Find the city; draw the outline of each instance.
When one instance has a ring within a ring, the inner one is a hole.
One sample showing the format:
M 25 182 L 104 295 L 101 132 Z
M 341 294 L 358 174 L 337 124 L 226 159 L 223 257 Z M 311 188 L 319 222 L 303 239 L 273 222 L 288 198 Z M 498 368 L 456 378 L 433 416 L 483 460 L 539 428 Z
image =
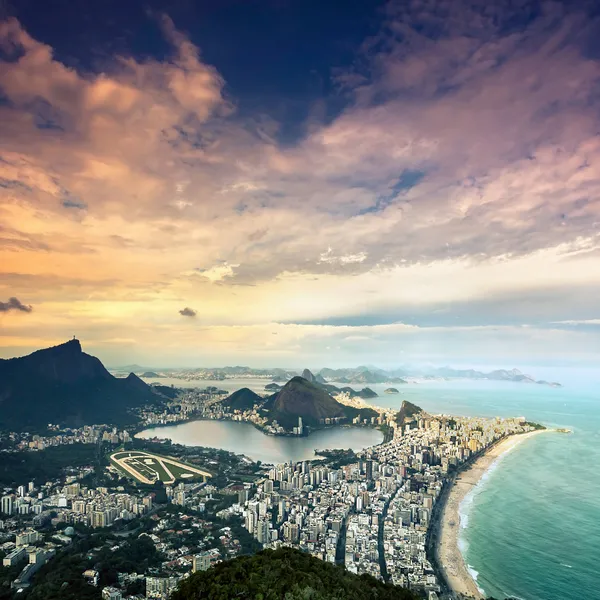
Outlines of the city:
M 156 480 L 154 490 L 139 484 L 115 462 L 105 462 L 100 474 L 96 463 L 63 470 L 63 475 L 39 485 L 30 480 L 4 492 L 1 501 L 0 539 L 4 570 L 14 576 L 10 584 L 13 589 L 28 589 L 36 572 L 71 545 L 81 543 L 97 530 L 109 535 L 105 543 L 115 555 L 128 544 L 143 541 L 154 560 L 145 572 L 117 571 L 107 586 L 106 573 L 100 574 L 92 552 L 78 576 L 89 586 L 101 586 L 102 597 L 114 600 L 143 597 L 166 600 L 182 578 L 240 553 L 284 546 L 297 548 L 329 563 L 343 564 L 350 573 L 364 574 L 426 594 L 429 600 L 445 597 L 429 542 L 437 501 L 451 478 L 474 457 L 499 440 L 535 428 L 523 419 L 493 419 L 433 416 L 419 410 L 398 423 L 394 411 L 382 409 L 374 424 L 391 429 L 391 439 L 357 453 L 340 451 L 306 462 L 258 466 L 245 457 L 230 457 L 241 473 L 223 475 L 217 471 L 221 460 L 207 459 L 211 449 L 203 449 L 192 461 L 201 456 L 207 468 L 217 469 L 212 480 L 205 477 L 164 486 Z M 135 441 L 131 431 L 101 425 L 62 430 L 54 425 L 50 436 L 10 434 L 3 439 L 5 456 L 13 452 L 34 453 L 55 448 L 88 449 L 108 453 L 112 449 L 144 444 L 160 457 L 176 448 L 165 443 Z M 221 407 L 222 396 L 186 392 L 165 412 L 143 413 L 145 423 L 169 422 L 169 415 L 188 416 L 199 412 L 203 417 L 244 419 L 254 423 L 254 410 L 233 414 Z M 190 454 L 195 448 L 179 449 L 178 453 Z

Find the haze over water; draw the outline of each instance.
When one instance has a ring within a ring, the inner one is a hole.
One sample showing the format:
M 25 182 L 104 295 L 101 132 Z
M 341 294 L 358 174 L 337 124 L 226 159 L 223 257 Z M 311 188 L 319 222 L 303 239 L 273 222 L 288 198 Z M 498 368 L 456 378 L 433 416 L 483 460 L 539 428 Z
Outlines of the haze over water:
M 598 383 L 571 377 L 563 388 L 552 388 L 542 385 L 484 381 L 425 382 L 420 384 L 396 385 L 401 394 L 384 395 L 385 384 L 369 386 L 381 395 L 372 402 L 380 406 L 399 407 L 403 399 L 413 402 L 430 412 L 477 416 L 522 416 L 550 427 L 572 428 L 573 434 L 546 433 L 525 442 L 503 457 L 474 490 L 472 501 L 462 508 L 468 516 L 468 526 L 463 530 L 462 542 L 466 550 L 466 561 L 477 575 L 478 585 L 489 595 L 502 598 L 512 595 L 527 600 L 578 600 L 583 597 L 600 598 L 600 577 L 596 562 L 600 552 L 600 398 Z M 265 436 L 249 425 L 252 444 L 245 449 L 258 448 L 253 444 L 281 446 L 282 457 L 288 443 L 301 441 Z M 364 430 L 339 429 L 341 447 L 365 445 Z M 335 429 L 305 437 L 307 454 L 315 447 L 332 447 L 333 438 L 328 438 L 326 446 L 319 446 L 321 434 L 332 435 Z M 225 389 L 240 387 L 240 381 L 228 380 L 224 382 L 198 382 L 201 386 L 216 385 Z M 245 445 L 244 439 L 231 440 L 223 437 L 202 445 Z M 266 382 L 258 379 L 242 382 L 259 390 Z M 165 428 L 174 431 L 187 425 Z M 350 431 L 354 442 L 349 441 Z

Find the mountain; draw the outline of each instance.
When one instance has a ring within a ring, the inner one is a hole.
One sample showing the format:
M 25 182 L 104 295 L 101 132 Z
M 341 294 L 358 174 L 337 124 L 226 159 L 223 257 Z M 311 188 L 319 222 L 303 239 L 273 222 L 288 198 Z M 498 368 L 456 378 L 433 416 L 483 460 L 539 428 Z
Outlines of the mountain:
M 310 382 L 302 377 L 296 376 L 289 381 L 279 392 L 268 398 L 263 408 L 270 418 L 276 421 L 286 429 L 290 429 L 298 424 L 298 417 L 302 417 L 303 425 L 311 427 L 322 425 L 321 419 L 334 418 L 341 418 L 348 422 L 358 416 L 362 419 L 375 417 L 379 414 L 373 409 L 365 408 L 359 409 L 341 404 L 332 397 L 327 391 L 330 386 L 339 391 L 333 386 Z M 365 397 L 371 397 L 367 391 Z
M 472 369 L 455 369 L 448 367 L 443 367 L 426 371 L 426 374 L 438 377 L 475 379 L 484 379 L 496 381 L 505 381 L 529 383 L 534 383 L 542 385 L 549 385 L 553 387 L 561 387 L 559 383 L 541 380 L 537 381 L 531 376 L 523 373 L 519 370 L 515 368 L 510 370 L 502 369 L 495 370 L 488 373 Z
M 315 376 L 309 369 L 304 369 L 301 376 L 308 381 L 312 383 L 326 384 L 327 383 L 323 376 L 319 374 Z
M 407 421 L 410 422 L 414 420 L 413 417 L 421 413 L 424 413 L 423 409 L 416 405 L 408 401 L 404 400 L 399 411 L 396 416 L 396 422 L 399 426 L 403 426 Z
M 283 387 L 277 383 L 273 382 L 264 386 L 265 391 L 278 391 Z
M 366 387 L 364 388 L 358 392 L 358 396 L 359 396 L 364 399 L 368 399 L 378 397 L 378 394 L 370 388 Z
M 354 575 L 344 568 L 318 559 L 306 552 L 284 547 L 274 550 L 264 550 L 251 556 L 242 556 L 218 564 L 205 571 L 200 571 L 183 580 L 171 596 L 171 600 L 232 599 L 248 600 L 252 599 L 321 600 L 417 600 L 418 596 L 406 589 L 381 582 L 368 574 Z
M 232 410 L 238 410 L 242 411 L 249 410 L 264 402 L 264 398 L 263 398 L 248 388 L 242 388 L 233 393 L 222 402 L 224 406 L 228 407 Z
M 285 428 L 296 426 L 298 422 L 298 417 L 302 417 L 304 425 L 314 426 L 319 424 L 321 419 L 345 416 L 344 406 L 331 397 L 324 389 L 302 377 L 296 376 L 289 381 L 279 392 L 268 401 L 269 415 Z
M 132 373 L 126 378 L 116 378 L 107 371 L 99 359 L 83 352 L 79 341 L 74 339 L 60 345 L 38 351 L 23 357 L 0 360 L 0 427 L 16 430 L 43 426 L 49 423 L 79 426 L 92 423 L 123 424 L 133 423 L 137 420 L 130 410 L 144 405 L 159 403 L 166 399 Z
M 391 383 L 408 383 L 395 373 L 393 374 L 380 369 L 370 368 L 365 366 L 361 366 L 356 368 L 332 369 L 326 368 L 322 369 L 317 376 L 322 378 L 326 381 L 335 381 L 339 383 L 354 384 L 368 384 Z

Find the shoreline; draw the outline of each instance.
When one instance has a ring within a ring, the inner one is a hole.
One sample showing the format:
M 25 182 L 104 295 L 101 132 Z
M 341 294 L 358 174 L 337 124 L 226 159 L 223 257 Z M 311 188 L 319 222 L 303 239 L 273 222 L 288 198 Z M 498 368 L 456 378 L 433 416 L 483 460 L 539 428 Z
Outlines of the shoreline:
M 551 430 L 545 429 L 532 431 L 522 434 L 514 434 L 495 443 L 467 469 L 458 473 L 450 484 L 450 488 L 439 516 L 439 533 L 435 545 L 435 553 L 439 568 L 448 586 L 456 598 L 467 598 L 484 599 L 485 595 L 479 589 L 466 563 L 459 546 L 459 541 L 461 530 L 460 508 L 466 496 L 476 487 L 483 476 L 500 458 L 504 454 L 532 437 Z

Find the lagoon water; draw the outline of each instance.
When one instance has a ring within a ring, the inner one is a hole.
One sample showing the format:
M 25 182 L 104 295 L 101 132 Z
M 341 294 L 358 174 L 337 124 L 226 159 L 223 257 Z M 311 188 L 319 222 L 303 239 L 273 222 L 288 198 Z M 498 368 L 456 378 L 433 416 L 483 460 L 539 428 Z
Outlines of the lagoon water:
M 396 386 L 401 394 L 387 395 L 382 392 L 388 385 L 370 385 L 380 396 L 372 401 L 379 406 L 399 407 L 405 398 L 432 413 L 480 416 L 523 416 L 551 427 L 567 427 L 573 434 L 545 433 L 525 442 L 503 457 L 481 481 L 463 508 L 463 516 L 467 518 L 467 525 L 462 531 L 461 542 L 468 565 L 477 576 L 478 585 L 489 595 L 498 598 L 513 596 L 526 600 L 600 600 L 600 405 L 600 381 L 586 382 L 578 377 L 567 378 L 557 373 L 556 378 L 566 384 L 562 389 L 539 385 L 481 381 L 429 382 Z M 245 425 L 246 429 L 226 430 L 212 439 L 215 445 L 254 456 L 266 445 L 275 444 L 281 457 L 292 457 L 297 450 L 306 459 L 315 447 L 362 447 L 377 442 L 358 437 L 371 430 L 332 429 L 299 439 L 267 437 L 251 426 Z M 229 380 L 224 382 L 192 382 L 199 386 L 216 385 L 224 389 L 237 389 L 246 385 L 260 392 L 267 381 L 259 380 L 237 381 Z M 302 449 L 286 445 L 295 443 L 305 444 Z M 342 437 L 318 438 L 323 434 Z
M 194 445 L 224 449 L 239 454 L 243 454 L 266 463 L 280 463 L 316 459 L 314 449 L 350 448 L 357 450 L 381 443 L 383 435 L 379 430 L 365 427 L 335 427 L 318 431 L 307 437 L 287 437 L 266 435 L 251 424 L 231 421 L 199 420 L 176 425 L 151 428 L 138 433 L 136 437 L 149 438 L 155 437 L 171 439 L 172 442 L 190 446 Z

